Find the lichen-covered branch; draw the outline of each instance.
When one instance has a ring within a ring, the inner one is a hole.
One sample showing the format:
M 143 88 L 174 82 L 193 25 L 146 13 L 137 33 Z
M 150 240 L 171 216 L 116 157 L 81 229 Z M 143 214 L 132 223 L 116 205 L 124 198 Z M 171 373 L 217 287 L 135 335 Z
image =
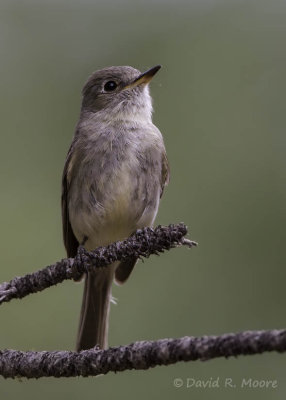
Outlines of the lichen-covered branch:
M 225 357 L 258 354 L 271 351 L 286 352 L 286 330 L 270 330 L 268 331 L 248 331 L 235 334 L 226 334 L 219 336 L 187 337 L 176 339 L 164 339 L 156 341 L 144 341 L 105 350 L 92 349 L 79 352 L 63 351 L 43 352 L 26 352 L 11 350 L 0 351 L 0 373 L 4 378 L 24 377 L 28 378 L 55 377 L 96 376 L 96 375 L 135 369 L 143 370 L 162 365 L 168 365 L 183 361 L 207 360 L 219 357 Z
M 0 284 L 0 304 L 9 301 L 14 298 L 23 298 L 29 294 L 38 292 L 57 284 L 67 279 L 77 279 L 85 272 L 93 268 L 106 267 L 115 261 L 132 257 L 148 257 L 152 254 L 157 254 L 180 245 L 195 246 L 196 243 L 183 237 L 187 234 L 187 227 L 183 224 L 176 224 L 178 225 L 159 226 L 154 229 L 150 228 L 145 228 L 137 231 L 131 236 L 125 240 L 116 242 L 105 247 L 100 247 L 91 252 L 87 252 L 82 246 L 80 246 L 76 257 L 64 259 L 39 271 L 21 277 L 17 277 L 8 282 Z
M 43 351 L 39 352 L 31 351 L 27 352 L 12 350 L 0 350 L 0 375 L 6 378 L 24 377 L 28 378 L 91 376 L 134 369 L 142 370 L 161 365 L 168 365 L 183 361 L 207 360 L 218 357 L 225 357 L 258 354 L 271 351 L 286 352 L 286 330 L 270 330 L 268 331 L 248 331 L 235 334 L 226 334 L 219 336 L 187 337 L 176 339 L 164 339 L 156 341 L 145 341 L 103 350 L 96 348 L 79 352 L 63 351 Z M 105 247 L 98 248 L 91 252 L 87 252 L 84 248 L 80 246 L 76 257 L 62 260 L 41 270 L 23 277 L 18 277 L 8 282 L 0 285 L 0 304 L 15 298 L 21 298 L 31 293 L 37 292 L 68 279 L 77 279 L 85 272 L 95 268 L 107 267 L 115 261 L 130 257 L 135 258 L 148 257 L 152 254 L 156 254 L 180 245 L 195 246 L 195 242 L 185 239 L 188 230 L 184 224 L 179 224 L 166 227 L 159 226 L 155 229 L 147 228 L 138 231 L 126 240 L 117 242 Z

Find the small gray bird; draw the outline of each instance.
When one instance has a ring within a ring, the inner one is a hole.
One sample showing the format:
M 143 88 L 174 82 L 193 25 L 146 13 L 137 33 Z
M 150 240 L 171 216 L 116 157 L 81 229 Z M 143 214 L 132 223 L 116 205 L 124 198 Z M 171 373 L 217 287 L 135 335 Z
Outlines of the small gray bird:
M 143 73 L 129 66 L 110 67 L 97 71 L 90 76 L 83 89 L 83 98 L 80 116 L 72 143 L 66 158 L 62 181 L 62 214 L 64 242 L 68 257 L 76 256 L 78 245 L 82 243 L 87 250 L 93 250 L 99 246 L 105 246 L 115 241 L 124 239 L 140 228 L 152 225 L 157 214 L 160 198 L 169 179 L 169 168 L 162 134 L 152 122 L 152 104 L 148 84 L 160 68 L 159 64 Z M 114 277 L 117 283 L 124 283 L 132 271 L 137 260 L 133 258 L 122 262 L 116 262 L 105 268 L 95 270 L 86 274 L 76 350 L 93 348 L 96 344 L 101 348 L 107 348 L 109 311 L 111 296 L 111 288 Z

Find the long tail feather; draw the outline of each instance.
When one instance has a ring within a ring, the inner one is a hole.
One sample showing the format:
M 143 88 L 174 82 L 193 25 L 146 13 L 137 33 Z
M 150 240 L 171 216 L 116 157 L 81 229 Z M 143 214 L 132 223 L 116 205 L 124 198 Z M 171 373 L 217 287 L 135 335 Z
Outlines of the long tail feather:
M 77 351 L 93 348 L 96 345 L 103 349 L 108 347 L 108 331 L 109 315 L 112 283 L 114 275 L 114 271 L 116 264 L 106 267 L 108 268 L 99 269 L 86 275 L 80 319 L 79 328 L 76 347 Z

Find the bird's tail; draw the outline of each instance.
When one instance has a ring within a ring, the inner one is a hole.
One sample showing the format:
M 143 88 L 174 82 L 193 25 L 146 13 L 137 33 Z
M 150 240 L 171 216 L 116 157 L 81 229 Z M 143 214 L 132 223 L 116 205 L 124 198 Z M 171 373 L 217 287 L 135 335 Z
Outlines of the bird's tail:
M 108 345 L 108 334 L 109 314 L 112 282 L 114 277 L 116 263 L 104 268 L 99 268 L 92 272 L 88 272 L 85 278 L 85 282 L 80 319 L 76 350 L 78 351 L 91 348 L 97 345 L 104 350 Z

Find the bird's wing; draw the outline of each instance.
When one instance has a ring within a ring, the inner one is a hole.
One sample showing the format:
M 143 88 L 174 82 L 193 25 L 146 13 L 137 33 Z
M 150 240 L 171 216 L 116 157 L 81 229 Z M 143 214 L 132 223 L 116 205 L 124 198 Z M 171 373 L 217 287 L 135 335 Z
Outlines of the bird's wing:
M 165 150 L 162 155 L 162 163 L 161 182 L 161 191 L 160 196 L 161 198 L 164 191 L 165 186 L 167 186 L 169 182 L 170 178 L 170 170 L 168 161 L 167 156 Z
M 61 198 L 62 212 L 62 217 L 63 237 L 64 243 L 67 253 L 67 257 L 75 257 L 79 244 L 73 232 L 70 222 L 69 218 L 68 201 L 70 181 L 71 163 L 73 151 L 73 143 L 69 150 L 65 164 L 62 179 L 62 194 Z

